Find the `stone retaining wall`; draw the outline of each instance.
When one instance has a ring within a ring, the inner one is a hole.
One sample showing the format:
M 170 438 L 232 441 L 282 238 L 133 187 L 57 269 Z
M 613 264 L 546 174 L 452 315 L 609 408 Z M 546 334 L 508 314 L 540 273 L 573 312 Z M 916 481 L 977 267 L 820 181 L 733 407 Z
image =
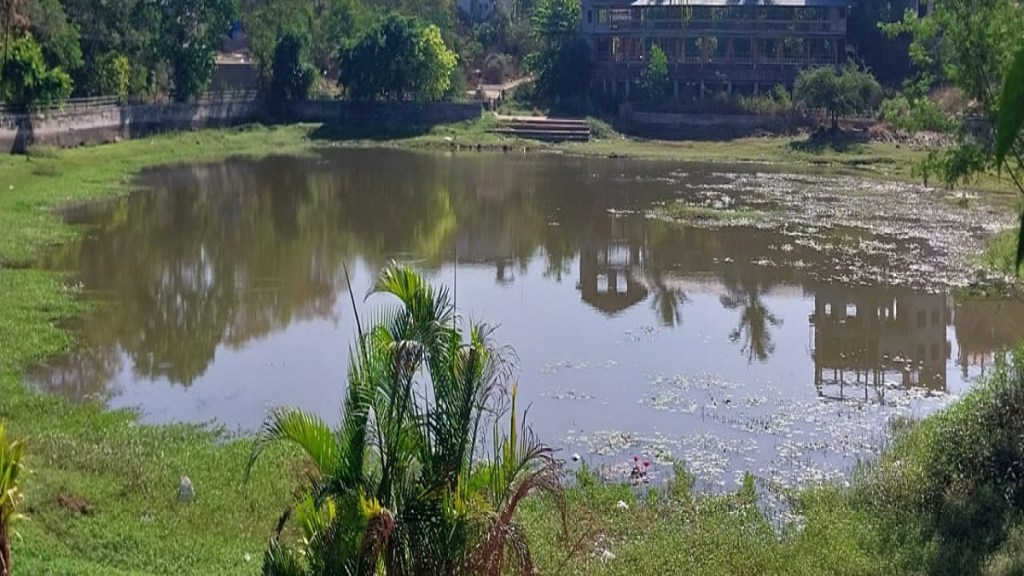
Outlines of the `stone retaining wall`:
M 0 153 L 22 153 L 31 145 L 46 145 L 64 148 L 136 138 L 159 132 L 237 125 L 267 120 L 266 110 L 262 101 L 250 98 L 185 104 L 109 105 L 40 114 L 0 114 Z M 482 112 L 482 104 L 445 102 L 423 103 L 404 102 L 374 103 L 325 100 L 300 102 L 292 105 L 290 121 L 318 123 L 382 132 L 478 119 Z
M 31 145 L 45 145 L 63 148 L 135 138 L 159 132 L 234 125 L 258 121 L 264 117 L 264 106 L 257 99 L 216 102 L 205 102 L 186 104 L 113 105 L 69 112 L 51 112 L 45 115 L 37 114 L 0 115 L 0 153 L 22 153 Z

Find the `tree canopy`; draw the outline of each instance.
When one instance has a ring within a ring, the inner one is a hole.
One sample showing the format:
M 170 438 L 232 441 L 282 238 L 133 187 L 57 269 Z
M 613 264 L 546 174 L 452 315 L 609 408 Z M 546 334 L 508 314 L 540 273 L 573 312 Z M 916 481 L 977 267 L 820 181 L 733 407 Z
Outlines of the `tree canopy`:
M 582 9 L 579 0 L 536 0 L 532 15 L 532 34 L 537 46 L 536 51 L 530 54 L 527 61 L 528 68 L 534 73 L 538 94 L 551 99 L 575 97 L 585 94 L 589 86 L 592 67 L 592 62 L 589 45 L 581 38 L 578 32 Z
M 665 99 L 668 94 L 669 86 L 668 57 L 660 46 L 655 43 L 651 49 L 647 66 L 642 72 L 638 82 L 642 98 L 651 102 L 659 102 Z
M 849 64 L 838 71 L 831 67 L 821 67 L 802 72 L 798 77 L 794 86 L 794 99 L 809 109 L 826 111 L 831 120 L 832 129 L 838 128 L 838 119 L 849 114 L 866 112 L 878 102 L 881 92 L 879 84 L 870 73 L 851 64 Z
M 339 83 L 353 100 L 440 100 L 450 91 L 452 75 L 457 65 L 457 56 L 446 46 L 438 26 L 424 23 L 420 20 L 392 13 L 385 20 L 366 31 L 358 40 L 342 49 L 339 58 Z

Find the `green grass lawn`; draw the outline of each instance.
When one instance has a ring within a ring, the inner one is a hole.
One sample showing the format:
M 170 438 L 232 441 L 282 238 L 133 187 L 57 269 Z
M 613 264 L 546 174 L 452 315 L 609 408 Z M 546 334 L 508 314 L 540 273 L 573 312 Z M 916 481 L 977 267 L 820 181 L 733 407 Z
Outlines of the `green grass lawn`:
M 53 210 L 60 205 L 101 200 L 128 193 L 133 176 L 146 167 L 177 162 L 214 161 L 230 155 L 307 152 L 312 126 L 193 132 L 68 151 L 36 150 L 31 156 L 0 157 L 0 408 L 13 436 L 28 439 L 23 510 L 31 519 L 16 525 L 15 574 L 259 574 L 263 546 L 301 478 L 301 464 L 290 452 L 268 452 L 247 484 L 242 478 L 251 442 L 191 426 L 142 426 L 131 412 L 107 411 L 97 404 L 77 405 L 27 390 L 22 380 L 30 366 L 75 348 L 75 335 L 65 327 L 89 306 L 65 279 L 32 266 L 51 247 L 74 239 L 82 230 L 64 224 Z M 1006 370 L 970 401 L 905 433 L 877 468 L 866 469 L 852 488 L 827 487 L 794 495 L 799 509 L 807 516 L 804 529 L 778 532 L 760 515 L 749 492 L 713 498 L 691 497 L 686 489 L 660 487 L 649 494 L 584 476 L 569 493 L 573 543 L 561 541 L 554 506 L 542 499 L 529 500 L 521 515 L 542 573 L 599 574 L 883 574 L 909 572 L 946 573 L 1019 573 L 1024 530 L 1018 520 L 1023 498 L 997 466 L 1016 473 L 1020 443 L 1022 370 Z M 538 149 L 600 155 L 614 153 L 675 160 L 760 161 L 792 157 L 798 166 L 817 166 L 782 139 L 749 139 L 738 143 L 665 145 L 651 142 L 599 142 Z M 431 147 L 449 145 L 449 139 L 501 144 L 483 122 L 439 129 L 393 145 Z M 889 167 L 896 173 L 910 156 L 886 156 L 893 150 L 871 147 L 858 152 L 862 159 L 840 153 L 826 161 L 860 170 L 865 166 Z M 188 504 L 176 500 L 181 475 L 192 479 L 198 497 Z M 998 509 L 997 523 L 985 523 L 975 532 L 955 529 L 959 518 L 967 526 Z M 616 506 L 619 499 L 630 505 L 627 512 Z M 603 549 L 616 558 L 601 558 Z

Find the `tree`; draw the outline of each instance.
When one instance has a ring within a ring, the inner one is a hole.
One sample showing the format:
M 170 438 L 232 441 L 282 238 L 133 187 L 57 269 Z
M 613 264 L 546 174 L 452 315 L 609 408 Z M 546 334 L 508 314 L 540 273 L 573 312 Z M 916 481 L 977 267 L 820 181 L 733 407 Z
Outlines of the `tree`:
M 164 12 L 158 2 L 142 2 L 138 0 L 62 0 L 69 23 L 79 31 L 83 65 L 72 72 L 76 94 L 83 96 L 110 95 L 104 90 L 112 84 L 101 69 L 115 58 L 122 56 L 129 62 L 129 94 L 147 94 L 166 90 L 167 79 L 161 76 L 166 67 L 163 35 Z
M 1001 167 L 1005 165 L 1008 171 L 1019 170 L 1024 163 L 1020 150 L 1021 130 L 1024 125 L 1024 45 L 1017 52 L 1007 73 L 999 103 L 999 116 L 995 152 L 996 164 Z M 1016 258 L 1016 270 L 1019 270 L 1024 260 L 1024 210 L 1020 217 Z
M 457 57 L 445 44 L 437 26 L 424 24 L 418 20 L 393 13 L 381 23 L 371 28 L 356 42 L 342 49 L 339 59 L 339 84 L 343 86 L 349 97 L 355 100 L 440 100 L 448 93 L 453 72 L 457 64 Z
M 20 477 L 23 470 L 22 462 L 24 450 L 24 445 L 20 442 L 8 439 L 5 423 L 0 419 L 0 576 L 10 576 L 12 572 L 12 561 L 10 543 L 13 523 L 22 517 L 17 510 L 20 497 Z
M 297 551 L 283 542 L 280 530 L 267 549 L 264 574 L 420 574 L 503 573 L 505 562 L 517 562 L 524 575 L 534 573 L 524 533 L 513 517 L 519 503 L 537 489 L 562 497 L 558 468 L 550 448 L 540 443 L 518 420 L 513 386 L 509 423 L 498 421 L 512 368 L 502 349 L 491 342 L 492 329 L 478 323 L 463 327 L 447 289 L 434 289 L 413 269 L 393 265 L 381 271 L 372 293 L 395 297 L 400 305 L 376 316 L 377 321 L 359 334 L 353 348 L 341 428 L 334 432 L 314 416 L 292 409 L 277 410 L 267 419 L 255 443 L 249 465 L 250 471 L 267 444 L 283 441 L 299 446 L 312 462 L 311 482 L 291 513 L 301 524 L 303 548 Z M 492 434 L 484 430 L 490 417 L 494 417 Z
M 163 0 L 165 28 L 163 35 L 162 53 L 170 66 L 173 85 L 173 95 L 176 101 L 185 101 L 199 97 L 209 84 L 214 70 L 216 51 L 224 34 L 228 29 L 236 14 L 234 0 Z
M 956 146 L 940 151 L 933 151 L 919 169 L 926 180 L 936 177 L 949 187 L 970 182 L 979 174 L 993 168 L 994 158 L 990 141 L 1000 116 L 999 96 L 1003 79 L 1009 71 L 1015 52 L 1024 47 L 1024 37 L 1019 33 L 1024 26 L 1024 6 L 1017 0 L 931 0 L 924 18 L 915 11 L 908 11 L 902 21 L 883 27 L 889 35 L 910 34 L 910 56 L 916 71 L 914 89 L 921 94 L 940 81 L 958 87 L 971 105 L 957 119 Z M 1017 190 L 1024 194 L 1024 146 L 1018 138 L 1007 151 L 1008 162 L 1002 162 L 1003 169 Z M 982 128 L 970 120 L 980 115 L 988 125 Z
M 642 98 L 650 102 L 661 102 L 667 96 L 669 87 L 668 64 L 668 58 L 659 45 L 655 44 L 651 49 L 647 66 L 641 73 L 638 83 Z
M 25 36 L 12 43 L 7 60 L 0 70 L 0 96 L 9 103 L 32 110 L 59 104 L 68 98 L 72 89 L 71 77 L 60 69 L 47 68 L 39 45 L 29 36 Z
M 287 35 L 292 35 L 308 43 L 311 36 L 311 31 L 313 20 L 313 3 L 302 0 L 241 0 L 240 5 L 240 12 L 245 23 L 245 27 L 254 61 L 262 78 L 269 79 L 272 75 L 272 66 L 276 48 L 280 40 Z
M 315 78 L 315 72 L 309 62 L 308 48 L 300 37 L 293 34 L 287 34 L 279 40 L 274 54 L 269 101 L 272 111 L 279 115 L 284 113 L 287 103 L 299 100 L 303 100 L 308 97 Z
M 30 32 L 35 40 L 40 44 L 47 65 L 54 68 L 60 68 L 69 73 L 79 68 L 83 63 L 79 32 L 75 26 L 69 22 L 63 6 L 59 0 L 27 0 L 25 7 Z
M 838 72 L 833 67 L 821 67 L 801 72 L 794 85 L 794 99 L 809 109 L 824 110 L 830 118 L 832 130 L 838 130 L 838 119 L 852 113 L 862 113 L 872 108 L 877 102 L 882 91 L 878 83 L 870 73 L 849 63 Z
M 582 10 L 579 0 L 537 0 L 534 6 L 531 21 L 533 25 L 532 34 L 538 49 L 527 57 L 527 66 L 534 74 L 538 93 L 552 99 L 581 96 L 586 93 L 590 82 L 592 63 L 589 45 L 580 36 L 578 31 Z
M 7 61 L 11 47 L 12 42 L 20 35 L 27 26 L 27 19 L 23 12 L 24 11 L 23 0 L 0 0 L 0 24 L 2 24 L 2 29 L 0 32 L 3 36 L 2 54 L 0 54 L 0 66 L 3 66 Z

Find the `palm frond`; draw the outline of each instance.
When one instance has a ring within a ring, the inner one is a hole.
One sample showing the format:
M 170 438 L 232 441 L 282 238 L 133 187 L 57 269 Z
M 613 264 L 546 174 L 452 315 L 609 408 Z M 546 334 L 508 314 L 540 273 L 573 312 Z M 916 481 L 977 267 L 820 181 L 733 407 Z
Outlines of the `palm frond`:
M 291 408 L 282 408 L 272 412 L 264 422 L 256 438 L 246 469 L 246 478 L 249 478 L 255 463 L 267 446 L 278 441 L 290 442 L 300 447 L 314 463 L 321 474 L 330 474 L 338 464 L 339 451 L 336 437 L 328 426 L 318 417 L 300 410 Z
M 306 576 L 307 572 L 302 560 L 302 556 L 294 549 L 287 546 L 275 537 L 271 541 L 264 553 L 262 572 L 262 576 Z

